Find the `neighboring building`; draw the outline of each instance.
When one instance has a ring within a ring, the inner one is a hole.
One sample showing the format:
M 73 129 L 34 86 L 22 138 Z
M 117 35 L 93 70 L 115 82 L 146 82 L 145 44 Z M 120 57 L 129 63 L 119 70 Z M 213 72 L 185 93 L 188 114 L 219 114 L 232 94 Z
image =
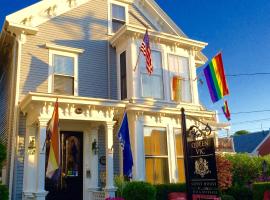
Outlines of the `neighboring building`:
M 220 153 L 235 153 L 233 139 L 232 137 L 225 137 L 223 138 L 218 138 L 218 142 L 217 146 L 216 151 Z
M 235 149 L 235 152 L 240 153 L 248 153 L 254 155 L 258 155 L 262 156 L 270 154 L 270 148 L 269 150 L 270 140 L 270 132 L 269 130 L 267 131 L 263 131 L 251 133 L 246 134 L 237 136 L 233 136 L 233 140 Z
M 134 161 L 133 180 L 145 180 L 152 183 L 185 182 L 181 133 L 181 108 L 185 107 L 187 118 L 187 125 L 198 124 L 195 119 L 216 122 L 215 112 L 205 110 L 199 102 L 196 74 L 196 67 L 200 66 L 208 60 L 200 51 L 208 44 L 188 38 L 153 0 L 44 0 L 38 3 L 7 16 L 0 37 L 0 59 L 1 69 L 0 129 L 1 141 L 8 146 L 8 158 L 3 173 L 3 181 L 9 186 L 12 200 L 29 199 L 44 200 L 49 190 L 48 199 L 69 199 L 84 200 L 95 199 L 105 194 L 99 189 L 104 189 L 106 196 L 113 196 L 115 190 L 113 178 L 122 171 L 122 158 L 117 137 L 117 133 L 124 111 L 128 113 L 131 142 Z M 62 178 L 62 190 L 56 193 L 45 178 L 45 151 L 43 147 L 46 136 L 46 125 L 52 114 L 56 97 L 59 103 L 63 171 Z M 144 57 L 140 56 L 137 69 L 133 70 L 136 64 L 139 50 L 146 28 L 148 27 L 150 38 L 154 68 L 154 73 L 150 76 L 146 73 Z M 180 86 L 177 103 L 173 98 L 172 79 L 177 75 Z M 71 149 L 71 144 L 76 145 L 76 157 Z

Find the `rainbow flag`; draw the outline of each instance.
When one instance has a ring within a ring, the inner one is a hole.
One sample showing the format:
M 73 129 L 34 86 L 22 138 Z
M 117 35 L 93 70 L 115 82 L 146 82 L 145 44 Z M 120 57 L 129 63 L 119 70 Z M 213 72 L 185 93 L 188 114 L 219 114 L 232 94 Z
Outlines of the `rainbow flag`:
M 174 97 L 172 97 L 174 101 L 178 102 L 181 101 L 181 84 L 182 78 L 178 76 L 173 76 L 172 81 L 172 96 Z
M 52 116 L 47 125 L 47 133 L 46 138 L 48 146 L 47 150 L 48 152 L 47 160 L 46 165 L 46 177 L 53 180 L 53 181 L 57 181 L 59 178 L 61 174 L 61 167 L 60 148 L 59 128 L 59 122 L 58 103 L 58 99 L 55 104 L 54 109 Z
M 206 78 L 207 85 L 210 92 L 211 98 L 213 102 L 214 103 L 221 99 L 225 96 L 229 94 L 229 92 L 227 84 L 222 60 L 221 53 L 220 53 L 214 57 L 208 64 L 204 69 L 204 73 Z
M 224 114 L 228 121 L 232 120 L 231 119 L 230 112 L 229 110 L 227 101 L 225 99 L 224 106 L 222 106 L 222 109 Z

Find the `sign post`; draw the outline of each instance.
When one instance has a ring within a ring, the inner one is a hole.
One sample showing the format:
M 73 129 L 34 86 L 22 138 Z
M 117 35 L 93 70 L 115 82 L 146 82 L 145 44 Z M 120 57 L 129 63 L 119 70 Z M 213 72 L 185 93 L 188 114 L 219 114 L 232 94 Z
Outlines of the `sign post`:
M 185 161 L 185 170 L 187 193 L 187 199 L 191 200 L 197 197 L 199 198 L 206 195 L 217 196 L 218 194 L 218 186 L 215 153 L 214 138 L 208 137 L 211 133 L 211 127 L 205 123 L 205 128 L 200 130 L 199 126 L 192 125 L 187 131 L 186 124 L 186 118 L 184 109 L 182 107 L 181 111 L 182 117 L 182 132 Z

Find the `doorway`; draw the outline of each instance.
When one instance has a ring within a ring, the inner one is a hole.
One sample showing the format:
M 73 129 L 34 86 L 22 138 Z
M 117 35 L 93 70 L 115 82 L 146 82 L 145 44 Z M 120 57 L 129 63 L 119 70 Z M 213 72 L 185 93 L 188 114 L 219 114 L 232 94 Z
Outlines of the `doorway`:
M 61 158 L 62 168 L 61 179 L 58 184 L 54 184 L 48 179 L 45 180 L 45 189 L 49 192 L 45 200 L 83 200 L 83 132 L 79 132 L 61 131 L 60 133 L 61 142 Z

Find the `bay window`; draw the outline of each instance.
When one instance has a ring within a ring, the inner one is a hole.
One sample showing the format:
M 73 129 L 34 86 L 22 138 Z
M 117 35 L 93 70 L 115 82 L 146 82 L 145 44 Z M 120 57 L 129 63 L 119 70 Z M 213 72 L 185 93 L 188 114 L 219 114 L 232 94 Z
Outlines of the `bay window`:
M 168 157 L 167 136 L 166 128 L 150 127 L 144 127 L 144 138 L 145 160 L 145 167 L 146 181 L 151 183 L 154 184 L 169 183 L 169 176 Z
M 181 129 L 174 129 L 175 141 L 176 151 L 176 155 L 178 171 L 178 182 L 185 182 L 185 171 L 184 164 L 183 147 L 182 136 Z
M 191 89 L 189 73 L 189 59 L 185 57 L 177 56 L 178 55 L 169 54 L 168 57 L 168 62 L 170 74 L 171 86 L 171 99 L 177 102 L 181 101 L 186 102 L 191 102 Z
M 159 99 L 164 99 L 163 79 L 162 61 L 161 52 L 152 50 L 153 73 L 150 76 L 147 72 L 145 58 L 144 56 L 140 56 L 140 63 L 141 81 L 142 97 L 147 97 Z

